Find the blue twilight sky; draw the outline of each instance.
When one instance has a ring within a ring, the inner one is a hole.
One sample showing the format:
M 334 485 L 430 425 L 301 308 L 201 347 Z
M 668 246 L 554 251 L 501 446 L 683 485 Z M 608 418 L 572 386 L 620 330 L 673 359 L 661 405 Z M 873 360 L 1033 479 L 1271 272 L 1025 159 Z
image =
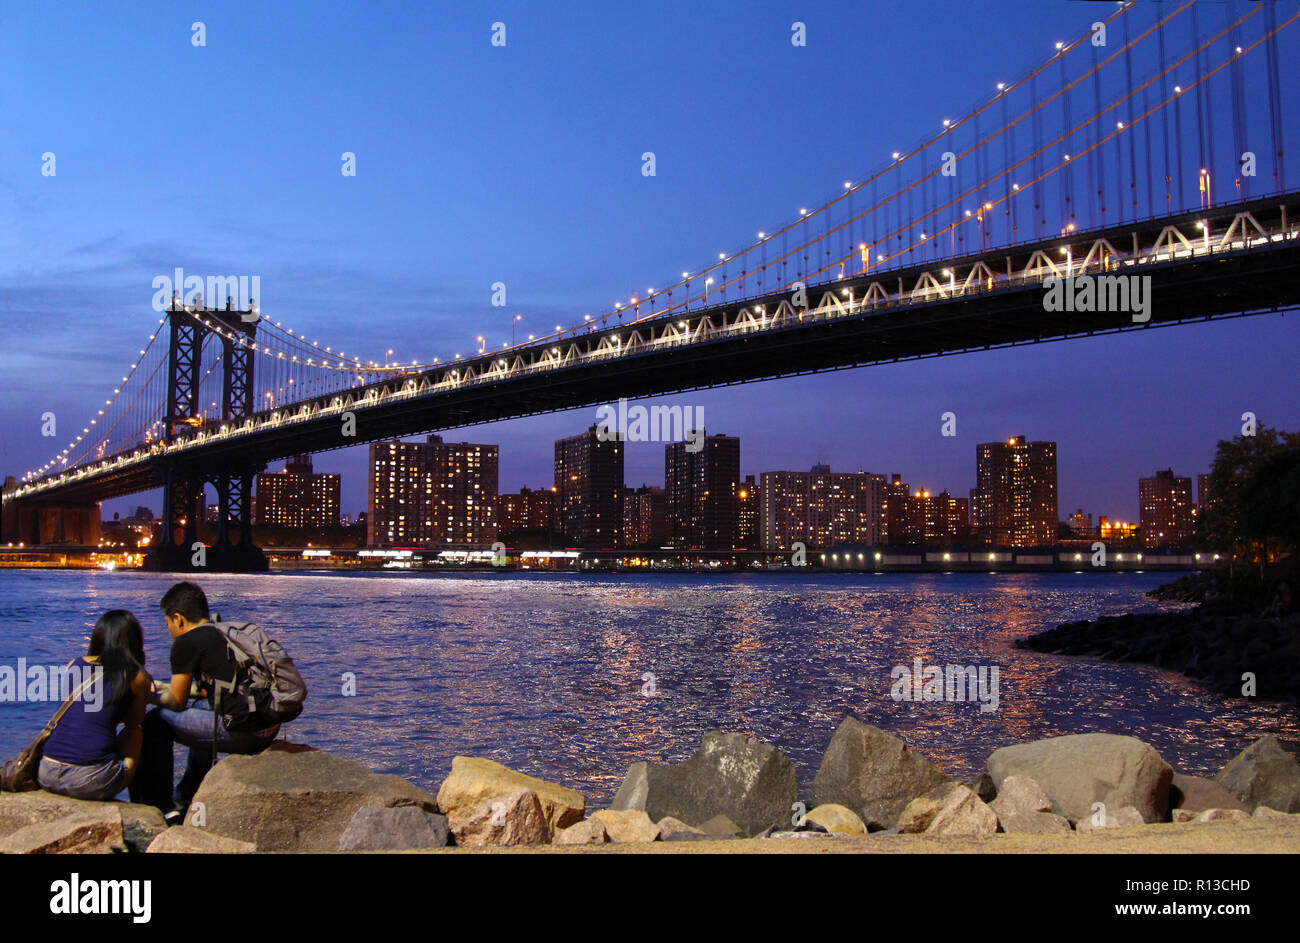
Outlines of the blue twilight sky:
M 518 312 L 524 332 L 569 323 L 736 248 L 824 199 L 1034 64 L 1113 7 L 1079 0 L 909 0 L 905 2 L 787 2 L 226 4 L 6 2 L 0 10 L 0 376 L 0 473 L 17 475 L 45 461 L 68 440 L 40 437 L 40 413 L 54 411 L 63 430 L 77 431 L 94 414 L 154 327 L 152 278 L 173 271 L 260 275 L 262 311 L 310 337 L 368 358 L 426 359 L 471 351 L 480 332 L 498 346 Z M 1185 476 L 1208 470 L 1216 439 L 1234 436 L 1247 409 L 1271 425 L 1300 428 L 1298 313 L 1084 340 L 751 385 L 676 398 L 704 408 L 708 430 L 741 436 L 744 474 L 828 463 L 837 470 L 900 471 L 912 485 L 964 495 L 974 482 L 975 444 L 1016 434 L 1059 442 L 1060 510 L 1136 518 L 1138 477 L 1169 466 Z M 593 409 L 452 432 L 449 437 L 501 444 L 501 490 L 550 485 L 553 440 L 593 423 Z M 364 448 L 318 455 L 317 470 L 343 472 L 345 513 L 365 507 Z M 629 446 L 626 483 L 662 483 L 662 445 Z M 1297 55 L 1284 57 L 1284 96 L 1300 94 Z M 940 413 L 956 412 L 959 436 L 940 437 Z M 507 283 L 508 308 L 492 308 L 490 285 Z M 151 495 L 108 503 L 111 512 L 159 500 Z M 792 22 L 806 23 L 807 47 L 791 45 Z M 56 153 L 57 176 L 40 175 L 42 153 Z M 642 152 L 656 152 L 657 176 L 642 176 Z M 340 174 L 342 152 L 356 153 L 356 177 Z M 206 47 L 191 45 L 192 22 L 206 24 Z M 506 47 L 490 44 L 495 21 L 506 23 Z

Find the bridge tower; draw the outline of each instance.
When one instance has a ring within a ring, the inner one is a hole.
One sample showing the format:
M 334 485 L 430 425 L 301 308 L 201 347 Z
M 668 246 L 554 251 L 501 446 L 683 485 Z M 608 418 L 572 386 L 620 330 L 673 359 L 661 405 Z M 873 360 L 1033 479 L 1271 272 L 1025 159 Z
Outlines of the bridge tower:
M 255 401 L 253 341 L 260 318 L 252 301 L 249 311 L 236 309 L 229 297 L 224 309 L 204 308 L 200 300 L 195 308 L 187 311 L 177 296 L 168 310 L 169 349 L 164 434 L 168 443 L 198 430 L 242 421 L 254 412 Z M 264 466 L 256 464 L 205 469 L 178 457 L 163 460 L 163 518 L 159 545 L 146 561 L 145 568 L 165 570 L 251 571 L 267 569 L 267 558 L 251 539 L 253 478 Z M 201 394 L 204 349 L 212 341 L 220 344 L 221 388 L 221 416 L 203 416 Z M 204 515 L 205 485 L 212 484 L 217 492 L 218 521 L 215 543 L 203 550 L 201 566 L 195 563 L 198 526 Z M 247 338 L 248 345 L 239 343 L 240 336 Z

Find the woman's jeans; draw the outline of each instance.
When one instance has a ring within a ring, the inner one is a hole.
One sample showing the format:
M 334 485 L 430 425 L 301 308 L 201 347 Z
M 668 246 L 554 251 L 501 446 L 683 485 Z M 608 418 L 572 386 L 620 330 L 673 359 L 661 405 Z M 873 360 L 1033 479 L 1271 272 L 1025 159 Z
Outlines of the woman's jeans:
M 143 745 L 140 767 L 130 788 L 131 801 L 157 806 L 163 810 L 184 809 L 189 805 L 207 772 L 215 762 L 212 749 L 214 730 L 213 713 L 206 703 L 196 702 L 185 710 L 179 712 L 157 706 L 147 714 L 142 725 Z M 216 748 L 219 753 L 250 755 L 260 753 L 274 741 L 279 731 L 279 724 L 261 731 L 231 733 L 219 721 L 216 725 Z M 173 790 L 173 742 L 189 746 L 189 755 L 184 774 Z
M 122 761 L 116 757 L 99 764 L 91 765 L 73 765 L 42 757 L 37 773 L 38 784 L 46 791 L 76 799 L 105 801 L 113 799 L 126 788 L 128 772 Z

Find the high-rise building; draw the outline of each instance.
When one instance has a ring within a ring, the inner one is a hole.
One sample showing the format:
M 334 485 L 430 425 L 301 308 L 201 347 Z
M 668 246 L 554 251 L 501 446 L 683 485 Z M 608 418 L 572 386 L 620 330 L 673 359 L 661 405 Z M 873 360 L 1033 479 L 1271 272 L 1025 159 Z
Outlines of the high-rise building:
M 627 489 L 624 499 L 623 544 L 627 548 L 661 547 L 668 538 L 667 499 L 666 489 L 644 485 L 637 489 Z
M 1175 477 L 1171 469 L 1156 472 L 1155 476 L 1139 479 L 1140 526 L 1143 545 L 1150 547 L 1176 547 L 1188 545 L 1195 534 L 1195 508 L 1192 498 L 1191 477 Z
M 488 547 L 497 538 L 496 503 L 499 458 L 497 445 L 443 442 L 440 436 L 432 435 L 423 443 L 393 441 L 373 443 L 369 448 L 370 482 L 366 540 L 371 546 L 406 545 L 452 548 Z
M 739 484 L 737 494 L 738 520 L 737 525 L 737 546 L 746 549 L 761 549 L 759 518 L 759 491 L 753 475 L 747 475 Z
M 934 523 L 933 530 L 927 534 L 927 543 L 936 544 L 943 546 L 963 546 L 968 544 L 970 539 L 970 525 L 969 502 L 967 498 L 955 498 L 946 490 L 927 499 L 931 504 L 932 512 L 930 516 Z
M 1018 547 L 1050 546 L 1056 543 L 1058 528 L 1057 486 L 1057 454 L 1055 442 L 1026 442 L 1023 436 L 1012 436 L 1005 442 L 982 443 L 977 446 L 977 489 L 972 502 L 978 516 L 972 523 L 981 542 L 988 545 Z
M 1085 514 L 1080 507 L 1069 517 L 1067 525 L 1075 537 L 1083 539 L 1095 536 L 1096 532 L 1093 523 L 1092 514 Z
M 620 546 L 623 511 L 624 480 L 624 444 L 616 438 L 601 439 L 594 424 L 583 433 L 554 441 L 554 476 L 557 524 L 560 530 L 588 549 L 612 549 Z
M 311 455 L 299 455 L 287 460 L 282 471 L 257 474 L 256 479 L 255 524 L 292 528 L 327 528 L 339 525 L 341 476 L 337 474 L 314 473 Z
M 739 536 L 738 494 L 740 473 L 740 443 L 737 437 L 715 434 L 703 436 L 701 448 L 694 453 L 689 450 L 690 441 L 674 442 L 665 446 L 665 490 L 667 494 L 668 534 L 671 545 L 678 549 L 730 550 L 736 547 Z
M 915 521 L 915 512 L 911 505 L 911 490 L 909 484 L 902 482 L 900 473 L 891 473 L 888 483 L 884 487 L 884 511 L 885 525 L 880 542 L 891 545 L 910 545 L 924 543 L 924 525 Z
M 936 494 L 924 489 L 914 491 L 895 473 L 884 487 L 885 495 L 885 531 L 882 542 L 891 545 L 955 546 L 969 542 L 970 531 L 968 498 L 953 498 L 947 490 Z
M 819 464 L 807 472 L 779 471 L 761 473 L 759 489 L 759 525 L 762 550 L 788 550 L 797 541 L 809 549 L 818 549 L 842 543 L 876 544 L 883 541 L 885 526 L 885 479 L 884 475 L 865 473 L 833 473 L 827 465 Z
M 556 489 L 535 489 L 524 487 L 517 493 L 500 494 L 497 498 L 497 514 L 498 534 L 503 535 L 527 531 L 555 530 Z
M 1211 482 L 1212 474 L 1206 473 L 1197 475 L 1197 516 L 1202 517 L 1211 506 L 1216 503 Z

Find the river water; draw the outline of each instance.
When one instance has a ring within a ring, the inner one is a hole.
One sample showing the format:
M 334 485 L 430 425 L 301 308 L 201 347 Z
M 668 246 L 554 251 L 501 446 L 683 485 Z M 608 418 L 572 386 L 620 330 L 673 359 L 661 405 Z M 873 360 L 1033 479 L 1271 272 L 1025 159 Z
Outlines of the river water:
M 806 798 L 821 755 L 845 711 L 895 733 L 957 777 L 971 778 L 997 746 L 1068 733 L 1107 732 L 1133 735 L 1153 745 L 1176 769 L 1210 775 L 1256 737 L 1273 732 L 1294 750 L 1300 739 L 1300 717 L 1293 705 L 1224 698 L 1177 674 L 1151 667 L 1018 651 L 1013 640 L 1065 621 L 1173 606 L 1145 599 L 1143 592 L 1171 578 L 1160 574 L 707 575 L 363 574 L 210 575 L 201 580 L 214 610 L 227 619 L 257 621 L 289 649 L 309 685 L 307 710 L 285 730 L 290 739 L 326 749 L 435 791 L 456 755 L 486 756 L 523 772 L 576 787 L 597 807 L 612 798 L 628 766 L 637 761 L 671 762 L 686 758 L 710 729 L 742 732 L 777 745 L 793 760 Z M 130 608 L 145 626 L 149 670 L 166 678 L 170 642 L 156 603 L 173 578 L 136 572 L 2 570 L 0 576 L 0 665 L 64 663 L 81 651 L 96 616 L 110 608 Z M 895 700 L 892 667 L 922 665 L 998 667 L 998 710 L 972 702 Z M 51 704 L 0 703 L 0 758 L 15 755 L 53 711 Z M 355 677 L 355 697 L 343 694 L 347 674 Z

